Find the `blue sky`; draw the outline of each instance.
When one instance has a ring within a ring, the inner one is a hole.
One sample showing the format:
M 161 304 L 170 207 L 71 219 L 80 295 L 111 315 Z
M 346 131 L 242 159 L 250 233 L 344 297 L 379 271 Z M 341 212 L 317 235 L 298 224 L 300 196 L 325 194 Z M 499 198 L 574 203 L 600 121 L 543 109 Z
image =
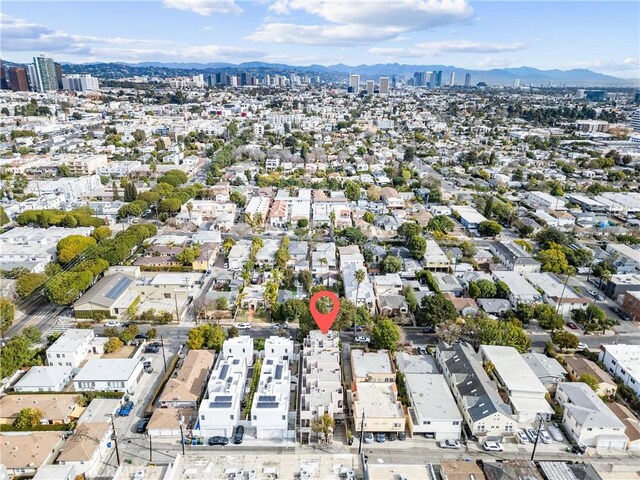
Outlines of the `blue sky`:
M 4 0 L 2 8 L 1 52 L 4 59 L 27 62 L 34 54 L 44 53 L 60 61 L 76 63 L 102 61 L 240 62 L 254 60 L 302 65 L 345 63 L 350 65 L 380 63 L 443 64 L 472 69 L 525 66 L 547 69 L 585 68 L 626 78 L 640 78 L 640 1 L 553 1 L 383 0 L 226 0 L 66 1 Z

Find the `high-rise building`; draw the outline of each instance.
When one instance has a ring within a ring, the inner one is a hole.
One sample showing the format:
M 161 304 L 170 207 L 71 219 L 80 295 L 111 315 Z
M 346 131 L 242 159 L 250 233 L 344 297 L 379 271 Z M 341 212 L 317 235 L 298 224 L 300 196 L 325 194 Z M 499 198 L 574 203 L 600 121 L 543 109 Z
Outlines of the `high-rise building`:
M 357 94 L 359 92 L 360 76 L 361 75 L 352 74 L 349 78 L 349 90 L 351 93 L 355 93 Z
M 470 87 L 471 83 L 471 77 L 470 73 L 466 73 L 465 75 L 465 79 L 464 86 L 466 87 Z
M 520 83 L 521 83 L 520 79 L 515 79 L 514 82 L 514 87 L 518 88 L 519 86 L 520 88 Z
M 367 93 L 372 95 L 374 92 L 375 88 L 375 84 L 373 80 L 367 80 L 366 83 L 366 89 Z
M 9 88 L 8 83 L 8 74 L 6 65 L 2 65 L 2 61 L 0 58 L 0 89 L 7 89 Z
M 636 94 L 635 92 L 634 103 L 640 103 L 640 92 L 637 92 Z
M 640 108 L 633 113 L 631 120 L 630 125 L 633 129 L 636 132 L 640 132 Z
M 387 94 L 389 91 L 389 77 L 380 77 L 379 80 L 379 93 L 382 94 Z
M 442 72 L 440 69 L 439 71 L 435 71 L 431 72 L 431 74 L 429 78 L 429 85 L 431 88 L 440 87 L 442 83 Z
M 450 81 L 449 86 L 452 87 L 455 85 L 455 76 L 456 76 L 455 72 L 451 72 L 450 77 Z
M 25 67 L 10 67 L 8 74 L 9 85 L 12 91 L 29 91 L 29 84 Z
M 62 81 L 63 73 L 62 69 L 61 64 L 60 64 L 56 62 L 54 65 L 55 69 L 57 85 L 59 90 L 62 89 Z
M 41 55 L 38 57 L 34 57 L 35 78 L 37 91 L 41 92 L 56 91 L 58 90 L 58 83 L 56 74 L 55 63 L 53 59 Z
M 31 91 L 37 91 L 37 83 L 35 66 L 32 64 L 28 64 L 27 67 L 27 75 L 29 86 Z
M 63 89 L 65 90 L 78 92 L 95 91 L 99 90 L 98 79 L 93 77 L 90 75 L 69 75 L 62 78 Z

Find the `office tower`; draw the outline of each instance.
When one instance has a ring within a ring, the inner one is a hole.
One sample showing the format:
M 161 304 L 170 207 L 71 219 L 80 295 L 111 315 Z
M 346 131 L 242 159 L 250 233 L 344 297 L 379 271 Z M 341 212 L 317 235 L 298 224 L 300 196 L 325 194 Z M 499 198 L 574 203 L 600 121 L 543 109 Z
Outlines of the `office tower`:
M 68 75 L 62 79 L 63 88 L 64 90 L 80 92 L 95 91 L 99 90 L 98 79 L 93 77 L 90 75 Z
M 465 75 L 465 79 L 464 86 L 466 87 L 470 87 L 471 83 L 471 77 L 470 73 L 466 73 Z
M 605 91 L 603 90 L 587 90 L 585 93 L 585 99 L 588 101 L 601 102 L 606 100 L 607 99 L 607 95 Z
M 515 79 L 514 82 L 514 87 L 518 88 L 519 86 L 520 88 L 520 83 L 521 83 L 520 79 Z
M 634 103 L 639 103 L 640 105 L 640 92 L 636 93 L 635 92 Z
M 636 132 L 640 132 L 640 108 L 633 113 L 631 120 L 630 125 L 633 129 Z
M 349 86 L 350 92 L 354 93 L 358 93 L 359 89 L 360 80 L 360 76 L 353 74 L 355 75 L 350 75 L 349 80 Z
M 380 77 L 379 80 L 379 93 L 382 94 L 387 94 L 389 91 L 389 77 Z
M 450 87 L 453 87 L 455 84 L 455 72 L 451 72 L 450 77 Z
M 38 57 L 34 57 L 35 80 L 37 91 L 41 92 L 56 91 L 58 90 L 58 85 L 54 60 L 43 55 L 42 55 Z
M 366 83 L 366 89 L 367 93 L 372 95 L 374 93 L 375 85 L 373 80 L 367 80 Z
M 27 70 L 23 67 L 10 67 L 8 74 L 9 85 L 12 91 L 29 91 L 29 82 L 27 76 Z
M 439 71 L 434 71 L 430 74 L 428 83 L 429 87 L 433 88 L 442 86 L 441 85 L 442 79 L 442 72 L 441 70 Z
M 0 58 L 0 89 L 7 89 L 9 88 L 8 79 L 8 74 L 6 66 L 2 64 L 2 60 Z
M 62 68 L 60 64 L 56 62 L 54 65 L 56 76 L 57 86 L 58 84 L 58 90 L 62 89 L 62 79 L 63 75 Z

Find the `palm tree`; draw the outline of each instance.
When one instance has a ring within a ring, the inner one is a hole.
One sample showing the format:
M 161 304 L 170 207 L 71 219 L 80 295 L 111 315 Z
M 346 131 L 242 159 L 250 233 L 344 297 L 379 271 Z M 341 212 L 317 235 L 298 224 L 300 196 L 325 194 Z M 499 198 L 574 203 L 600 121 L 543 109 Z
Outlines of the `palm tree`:
M 187 210 L 188 210 L 189 218 L 191 221 L 191 214 L 194 207 L 193 206 L 192 202 L 188 202 L 186 205 Z

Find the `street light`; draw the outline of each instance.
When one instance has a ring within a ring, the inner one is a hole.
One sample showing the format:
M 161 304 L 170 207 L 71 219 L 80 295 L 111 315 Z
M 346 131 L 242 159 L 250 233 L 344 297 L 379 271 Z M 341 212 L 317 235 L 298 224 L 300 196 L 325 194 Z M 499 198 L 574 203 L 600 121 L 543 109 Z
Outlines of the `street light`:
M 164 366 L 164 371 L 166 374 L 167 370 L 167 366 L 165 352 L 164 346 L 163 337 L 164 336 L 160 335 L 161 345 L 163 358 Z
M 184 418 L 183 416 L 179 414 L 178 417 L 181 439 L 182 453 L 183 457 L 185 454 L 184 439 L 183 426 L 184 422 Z
M 359 443 L 359 447 L 358 454 L 360 455 L 362 452 L 362 446 L 364 434 L 365 413 L 364 409 L 362 413 L 361 427 Z
M 535 440 L 531 457 L 531 461 L 533 462 L 538 442 L 539 442 L 540 434 L 541 428 L 542 430 L 543 419 L 542 415 L 538 413 L 537 415 L 540 417 L 539 423 Z

